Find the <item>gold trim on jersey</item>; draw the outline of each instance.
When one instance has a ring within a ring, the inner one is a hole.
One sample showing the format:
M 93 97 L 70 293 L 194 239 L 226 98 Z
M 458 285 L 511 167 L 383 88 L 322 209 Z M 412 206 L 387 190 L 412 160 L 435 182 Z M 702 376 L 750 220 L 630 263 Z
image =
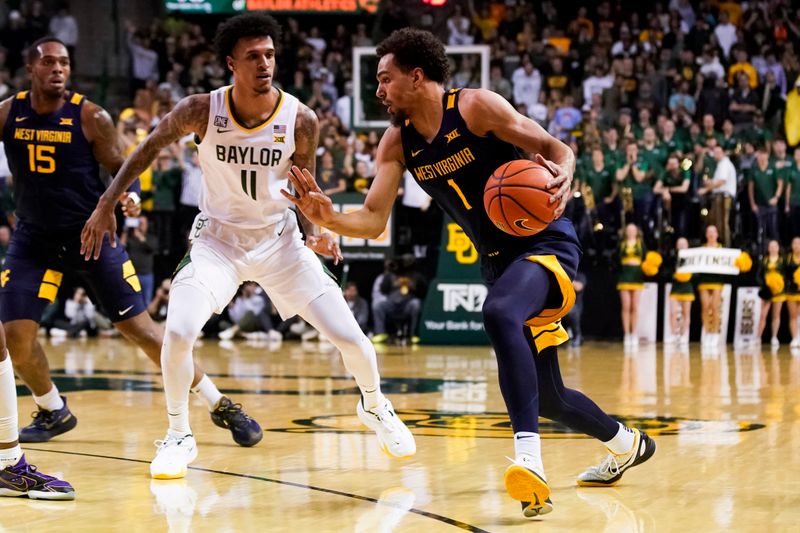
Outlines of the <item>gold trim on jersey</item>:
M 282 90 L 276 88 L 278 91 L 278 99 L 272 112 L 264 122 L 252 128 L 248 128 L 242 125 L 238 122 L 231 109 L 230 100 L 233 86 L 230 86 L 225 92 L 225 104 L 228 115 L 231 119 L 232 123 L 239 129 L 248 133 L 257 131 L 262 129 L 270 123 L 277 116 L 284 101 L 284 94 Z
M 55 302 L 58 292 L 58 291 L 63 279 L 63 273 L 49 269 L 47 269 L 44 274 L 42 282 L 39 287 L 38 296 L 40 298 L 48 300 L 51 304 Z
M 576 296 L 575 290 L 569 277 L 563 269 L 555 255 L 533 255 L 526 258 L 527 260 L 541 265 L 549 271 L 553 273 L 557 281 L 562 297 L 561 307 L 549 309 L 545 309 L 538 315 L 525 322 L 527 326 L 546 326 L 555 323 L 568 314 L 569 310 L 573 307 Z
M 74 93 L 72 97 L 70 99 L 70 103 L 74 104 L 75 105 L 79 105 L 83 99 L 84 97 L 83 95 L 78 93 Z
M 28 91 L 21 91 L 17 94 L 16 98 L 21 100 L 26 98 L 28 93 Z

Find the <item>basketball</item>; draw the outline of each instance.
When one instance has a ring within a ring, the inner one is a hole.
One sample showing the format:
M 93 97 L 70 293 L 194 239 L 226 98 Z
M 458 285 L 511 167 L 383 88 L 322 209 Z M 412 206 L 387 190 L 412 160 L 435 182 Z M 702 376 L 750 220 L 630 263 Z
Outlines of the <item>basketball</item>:
M 545 229 L 554 219 L 554 213 L 559 204 L 550 202 L 550 197 L 558 188 L 546 189 L 547 183 L 554 176 L 547 168 L 531 160 L 515 160 L 504 164 L 495 170 L 486 183 L 484 193 L 484 205 L 488 216 L 498 228 L 511 235 L 522 237 L 533 235 Z

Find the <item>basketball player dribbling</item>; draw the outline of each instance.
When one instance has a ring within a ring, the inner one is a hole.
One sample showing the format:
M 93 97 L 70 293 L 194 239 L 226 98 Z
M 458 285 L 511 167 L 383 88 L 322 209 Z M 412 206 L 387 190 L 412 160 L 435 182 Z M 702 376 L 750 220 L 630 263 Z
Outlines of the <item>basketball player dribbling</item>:
M 203 172 L 200 225 L 186 260 L 181 265 L 173 280 L 162 359 L 169 428 L 149 468 L 154 478 L 177 478 L 185 476 L 187 465 L 197 457 L 197 447 L 188 420 L 188 395 L 192 374 L 192 346 L 203 325 L 213 313 L 222 311 L 243 281 L 254 280 L 264 288 L 283 318 L 298 314 L 329 339 L 341 351 L 346 368 L 354 375 L 362 395 L 356 407 L 360 420 L 377 434 L 382 449 L 394 457 L 411 456 L 417 451 L 413 436 L 395 413 L 391 403 L 382 395 L 374 348 L 355 321 L 337 285 L 325 273 L 314 252 L 339 258 L 341 253 L 330 234 L 317 235 L 317 227 L 304 221 L 305 238 L 303 243 L 296 213 L 277 191 L 286 186 L 291 163 L 314 169 L 319 129 L 316 115 L 292 96 L 271 85 L 276 62 L 274 43 L 279 40 L 280 29 L 273 17 L 254 13 L 232 17 L 218 27 L 215 43 L 220 61 L 234 74 L 235 83 L 207 94 L 185 97 L 126 161 L 81 233 L 85 256 L 96 255 L 106 233 L 114 237 L 113 200 L 149 165 L 163 147 L 191 132 L 198 137 L 198 152 Z
M 31 91 L 23 91 L 0 103 L 0 129 L 15 181 L 15 199 L 18 224 L 11 241 L 0 287 L 0 318 L 5 324 L 9 349 L 17 372 L 32 392 L 38 409 L 32 423 L 20 431 L 20 442 L 44 442 L 73 429 L 78 421 L 50 377 L 47 357 L 36 336 L 44 308 L 55 299 L 65 271 L 76 272 L 94 291 L 104 311 L 124 337 L 137 345 L 159 366 L 163 332 L 146 311 L 140 284 L 126 250 L 102 244 L 99 256 L 87 263 L 80 253 L 80 231 L 106 187 L 99 175 L 100 165 L 114 175 L 123 164 L 116 130 L 107 112 L 81 95 L 67 89 L 70 75 L 70 59 L 65 45 L 56 38 L 44 37 L 31 45 L 26 64 L 31 77 Z M 207 375 L 196 367 L 192 387 L 207 404 L 214 424 L 231 431 L 233 439 L 242 446 L 253 446 L 263 438 L 260 426 L 226 396 L 222 395 Z M 140 210 L 138 202 L 130 201 L 129 191 L 119 195 L 127 210 Z
M 581 252 L 571 221 L 560 217 L 541 232 L 529 237 L 513 237 L 496 228 L 483 209 L 483 192 L 488 178 L 500 165 L 523 157 L 521 152 L 536 154 L 536 161 L 549 168 L 553 176 L 547 188 L 558 187 L 550 202 L 560 202 L 555 214 L 563 214 L 575 164 L 573 152 L 531 120 L 517 113 L 507 101 L 489 90 L 443 90 L 449 68 L 443 45 L 429 32 L 412 29 L 397 30 L 378 46 L 377 96 L 388 109 L 393 121 L 379 142 L 376 175 L 362 209 L 345 214 L 334 212 L 330 199 L 321 192 L 310 170 L 293 167 L 290 177 L 297 196 L 282 191 L 311 221 L 344 235 L 373 239 L 384 230 L 405 168 L 409 169 L 423 189 L 464 229 L 482 256 L 482 274 L 489 288 L 483 309 L 485 327 L 496 353 L 500 385 L 514 430 L 515 460 L 505 473 L 505 486 L 511 497 L 522 502 L 523 515 L 529 519 L 553 510 L 541 457 L 538 419 L 540 415 L 597 438 L 605 444 L 610 454 L 599 464 L 578 475 L 579 486 L 613 486 L 626 470 L 651 458 L 656 445 L 644 432 L 626 427 L 609 416 L 581 392 L 564 387 L 558 363 L 557 346 L 568 339 L 560 322 L 576 299 L 571 282 L 576 273 Z

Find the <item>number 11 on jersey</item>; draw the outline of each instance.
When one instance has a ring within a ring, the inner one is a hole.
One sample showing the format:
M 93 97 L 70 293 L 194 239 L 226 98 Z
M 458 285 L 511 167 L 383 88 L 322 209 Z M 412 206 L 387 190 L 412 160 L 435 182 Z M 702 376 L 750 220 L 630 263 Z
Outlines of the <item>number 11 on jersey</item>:
M 256 178 L 257 170 L 246 170 L 242 169 L 241 172 L 241 182 L 243 191 L 248 195 L 254 200 L 258 199 L 257 198 L 256 189 Z M 249 173 L 249 192 L 248 189 L 248 171 Z

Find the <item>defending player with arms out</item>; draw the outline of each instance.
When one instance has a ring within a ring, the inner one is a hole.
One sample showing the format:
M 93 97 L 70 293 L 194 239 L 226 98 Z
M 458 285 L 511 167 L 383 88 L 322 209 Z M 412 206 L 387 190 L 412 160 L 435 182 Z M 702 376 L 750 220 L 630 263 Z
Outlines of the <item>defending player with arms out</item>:
M 362 394 L 356 410 L 362 422 L 376 432 L 382 448 L 392 456 L 401 457 L 416 453 L 414 438 L 395 413 L 391 403 L 382 395 L 374 347 L 358 326 L 337 285 L 327 276 L 314 252 L 340 259 L 340 250 L 330 234 L 318 235 L 316 226 L 303 219 L 306 237 L 303 243 L 297 215 L 278 191 L 288 185 L 287 176 L 291 163 L 314 169 L 319 132 L 317 116 L 296 98 L 271 85 L 277 61 L 274 43 L 279 41 L 280 27 L 269 15 L 252 13 L 235 16 L 219 26 L 214 40 L 220 62 L 234 74 L 235 84 L 206 94 L 189 96 L 180 101 L 125 163 L 87 223 L 82 234 L 83 250 L 87 257 L 98 254 L 106 233 L 114 240 L 113 206 L 119 191 L 124 191 L 165 146 L 189 133 L 196 135 L 203 177 L 200 201 L 202 228 L 195 237 L 185 265 L 175 274 L 166 323 L 166 336 L 162 356 L 169 429 L 151 464 L 151 476 L 158 478 L 182 477 L 198 452 L 189 424 L 187 407 L 192 364 L 192 346 L 203 325 L 213 313 L 222 311 L 243 281 L 252 280 L 262 285 L 284 319 L 298 314 L 340 349 L 346 367 L 354 376 Z
M 31 78 L 31 90 L 21 92 L 0 103 L 0 127 L 15 183 L 15 195 L 18 226 L 12 237 L 0 284 L 0 319 L 5 323 L 9 349 L 16 371 L 30 389 L 39 408 L 32 423 L 20 431 L 21 442 L 46 441 L 75 427 L 77 420 L 50 378 L 47 358 L 36 336 L 44 307 L 55 300 L 65 271 L 74 271 L 83 276 L 99 298 L 105 312 L 123 335 L 138 346 L 159 366 L 163 332 L 147 314 L 138 278 L 125 250 L 102 243 L 95 258 L 87 263 L 80 252 L 80 231 L 106 187 L 99 176 L 100 164 L 113 175 L 123 164 L 115 127 L 107 112 L 78 93 L 67 90 L 70 68 L 66 47 L 57 39 L 46 37 L 31 45 L 26 66 Z M 200 368 L 195 368 L 193 385 L 207 403 L 214 423 L 231 431 L 236 442 L 247 447 L 261 440 L 262 429 L 243 412 L 240 406 L 221 394 Z M 139 207 L 124 190 L 114 197 L 114 206 L 121 198 L 134 216 Z
M 503 163 L 522 157 L 520 151 L 536 154 L 536 161 L 549 167 L 554 176 L 548 186 L 559 187 L 550 202 L 560 202 L 556 214 L 563 214 L 575 162 L 571 150 L 532 121 L 516 112 L 503 97 L 482 89 L 444 91 L 449 68 L 443 45 L 431 33 L 413 29 L 397 30 L 378 46 L 377 96 L 389 110 L 393 125 L 385 131 L 378 148 L 376 177 L 361 209 L 345 214 L 334 212 L 331 201 L 317 187 L 311 170 L 294 167 L 290 176 L 298 197 L 282 191 L 310 220 L 341 234 L 373 239 L 384 230 L 406 167 L 424 189 L 466 231 L 481 255 L 483 276 L 490 289 L 483 308 L 485 327 L 497 355 L 499 380 L 513 428 L 516 458 L 505 474 L 506 489 L 512 498 L 522 501 L 523 515 L 533 517 L 553 510 L 541 457 L 538 421 L 539 414 L 604 441 L 611 453 L 597 466 L 590 468 L 578 477 L 579 485 L 613 485 L 628 468 L 649 459 L 656 446 L 642 431 L 627 428 L 610 417 L 581 392 L 564 387 L 559 369 L 556 346 L 568 340 L 559 320 L 570 310 L 575 296 L 570 279 L 576 275 L 581 250 L 570 220 L 557 219 L 545 230 L 531 237 L 513 237 L 494 227 L 482 206 L 484 187 L 491 173 Z
M 0 496 L 9 496 L 13 497 L 26 496 L 32 499 L 63 500 L 72 500 L 76 497 L 73 487 L 67 482 L 42 473 L 33 465 L 28 464 L 19 444 L 16 387 L 12 363 L 6 348 L 5 335 L 2 325 L 0 325 Z

